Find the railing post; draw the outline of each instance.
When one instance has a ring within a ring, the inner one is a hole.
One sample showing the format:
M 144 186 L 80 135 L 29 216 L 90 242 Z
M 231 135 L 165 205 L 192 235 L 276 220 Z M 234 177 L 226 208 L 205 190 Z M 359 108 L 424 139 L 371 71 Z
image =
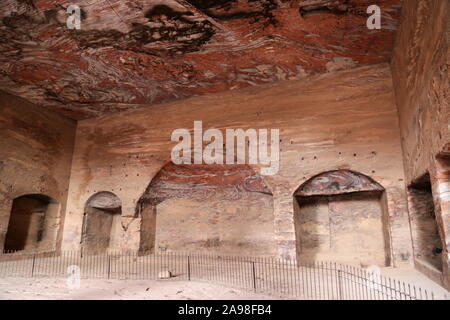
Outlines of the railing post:
M 339 300 L 342 300 L 343 296 L 342 291 L 342 271 L 340 268 L 338 271 L 338 284 Z
M 256 282 L 256 276 L 255 267 L 255 263 L 256 262 L 252 261 L 252 267 L 253 283 L 253 287 L 255 292 L 257 291 Z
M 31 277 L 34 277 L 35 261 L 36 259 L 36 253 L 34 253 L 33 256 L 32 264 Z
M 190 257 L 188 254 L 187 259 L 187 265 L 188 277 L 188 281 L 191 281 L 191 272 L 190 261 Z
M 109 253 L 107 253 L 107 261 L 108 265 L 107 272 L 108 273 L 107 276 L 109 280 L 111 276 L 111 257 Z

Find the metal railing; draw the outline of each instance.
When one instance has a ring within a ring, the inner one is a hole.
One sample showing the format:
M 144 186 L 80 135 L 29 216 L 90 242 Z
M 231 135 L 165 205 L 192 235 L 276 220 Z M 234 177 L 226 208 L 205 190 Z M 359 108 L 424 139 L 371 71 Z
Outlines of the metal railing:
M 70 251 L 43 253 L 7 252 L 0 256 L 0 278 L 11 277 L 67 277 L 74 268 L 79 271 L 81 278 L 121 279 L 160 279 L 210 282 L 282 297 L 315 300 L 434 300 L 433 293 L 415 286 L 356 267 L 332 262 L 297 263 L 296 261 L 264 257 L 219 256 L 215 254 L 170 252 L 144 255 L 122 251 L 102 253 Z

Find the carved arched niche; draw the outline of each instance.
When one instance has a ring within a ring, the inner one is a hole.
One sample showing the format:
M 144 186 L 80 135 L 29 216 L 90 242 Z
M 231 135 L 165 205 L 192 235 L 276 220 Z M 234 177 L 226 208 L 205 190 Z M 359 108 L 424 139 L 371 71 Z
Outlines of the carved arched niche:
M 273 223 L 273 196 L 264 183 L 260 175 L 247 165 L 176 165 L 170 162 L 155 176 L 138 202 L 137 212 L 141 219 L 141 234 L 140 253 L 171 251 L 213 252 L 222 254 L 245 255 L 275 255 L 276 250 Z
M 121 249 L 120 242 L 122 231 L 121 221 L 122 207 L 121 201 L 114 193 L 108 192 L 99 192 L 90 197 L 85 206 L 83 221 L 82 239 L 81 240 L 83 250 L 94 253 L 113 251 Z
M 390 264 L 390 249 L 387 205 L 383 187 L 372 179 L 360 173 L 348 170 L 335 170 L 318 174 L 301 185 L 294 194 L 294 222 L 296 233 L 296 247 L 298 259 L 302 261 L 335 261 L 366 266 L 371 265 L 385 266 Z
M 5 242 L 4 251 L 36 250 L 40 251 L 47 250 L 55 250 L 58 232 L 59 231 L 60 205 L 57 201 L 45 195 L 39 194 L 28 194 L 16 198 L 13 201 Z

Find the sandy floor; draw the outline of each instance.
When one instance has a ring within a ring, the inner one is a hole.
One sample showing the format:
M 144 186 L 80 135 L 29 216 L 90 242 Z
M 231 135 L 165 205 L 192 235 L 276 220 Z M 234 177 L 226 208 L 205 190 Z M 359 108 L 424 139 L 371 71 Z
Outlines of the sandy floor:
M 409 297 L 431 298 L 430 292 L 434 292 L 434 299 L 450 299 L 450 294 L 444 289 L 413 268 L 381 268 L 381 275 L 397 280 L 390 285 L 390 281 L 384 286 L 372 289 L 370 280 L 360 275 L 361 271 L 345 267 L 338 272 L 339 265 L 322 264 L 315 267 L 307 266 L 296 267 L 289 263 L 274 263 L 270 260 L 258 260 L 254 262 L 241 259 L 218 258 L 211 256 L 192 256 L 189 261 L 181 256 L 173 255 L 136 257 L 127 255 L 121 256 L 88 255 L 82 258 L 77 254 L 73 255 L 44 257 L 34 260 L 30 258 L 0 262 L 0 299 L 204 299 L 275 299 L 279 296 L 293 296 L 305 299 L 387 299 L 391 298 L 404 299 L 400 292 L 410 292 Z M 67 286 L 68 268 L 77 267 L 82 276 L 80 289 L 71 289 Z M 139 280 L 158 278 L 160 272 L 169 272 L 174 276 L 171 280 Z M 252 291 L 254 286 L 258 289 L 259 294 Z M 188 273 L 193 281 L 187 281 Z M 423 294 L 426 289 L 429 295 Z
M 241 299 L 248 300 L 252 300 L 256 299 L 261 300 L 278 299 L 280 298 L 263 295 L 223 286 L 199 282 L 177 281 L 133 280 L 81 280 L 79 289 L 68 289 L 65 279 L 49 279 L 39 278 L 31 279 L 10 278 L 6 279 L 0 279 L 0 300 L 81 300 L 156 300 L 192 300 L 196 299 L 205 300 L 236 300 Z
M 381 268 L 381 274 L 385 276 L 390 277 L 406 283 L 411 283 L 419 287 L 435 294 L 435 299 L 441 299 L 450 300 L 450 294 L 447 290 L 431 280 L 417 270 L 413 268 Z
M 254 292 L 203 282 L 190 281 L 138 280 L 119 280 L 85 279 L 81 280 L 79 289 L 69 289 L 66 279 L 30 278 L 1 278 L 0 283 L 0 300 L 14 300 L 18 299 L 25 300 L 78 300 L 82 299 L 91 300 L 176 300 L 237 300 L 241 299 L 248 300 L 261 300 L 280 299 L 279 297 L 252 293 Z M 402 281 L 415 283 L 425 289 L 433 291 L 436 299 L 450 299 L 450 295 L 448 291 L 433 282 L 414 269 L 404 269 L 382 268 L 382 274 Z

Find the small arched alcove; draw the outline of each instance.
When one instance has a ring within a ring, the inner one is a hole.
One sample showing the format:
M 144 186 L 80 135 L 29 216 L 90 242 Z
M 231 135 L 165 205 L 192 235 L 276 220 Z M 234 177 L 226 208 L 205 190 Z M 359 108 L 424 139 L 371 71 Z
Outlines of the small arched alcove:
M 326 260 L 352 264 L 385 266 L 390 264 L 390 256 L 387 205 L 383 187 L 369 177 L 357 172 L 346 170 L 336 170 L 321 173 L 313 177 L 301 185 L 294 194 L 294 222 L 296 233 L 296 245 L 298 260 L 303 261 Z
M 45 195 L 39 194 L 29 194 L 14 199 L 12 206 L 4 247 L 4 251 L 31 250 L 55 250 L 57 235 L 59 227 L 59 210 L 60 206 L 57 201 Z
M 248 165 L 206 165 L 202 164 L 180 165 L 169 163 L 161 169 L 151 182 L 138 202 L 137 212 L 141 219 L 141 236 L 140 253 L 171 251 L 213 252 L 222 254 L 245 255 L 274 255 L 276 250 L 274 232 L 273 196 L 263 181 L 261 176 Z
M 85 208 L 83 220 L 82 240 L 81 240 L 83 250 L 94 252 L 102 252 L 120 249 L 120 240 L 122 231 L 121 222 L 122 205 L 120 199 L 114 194 L 110 192 L 99 192 L 92 196 L 87 202 Z

